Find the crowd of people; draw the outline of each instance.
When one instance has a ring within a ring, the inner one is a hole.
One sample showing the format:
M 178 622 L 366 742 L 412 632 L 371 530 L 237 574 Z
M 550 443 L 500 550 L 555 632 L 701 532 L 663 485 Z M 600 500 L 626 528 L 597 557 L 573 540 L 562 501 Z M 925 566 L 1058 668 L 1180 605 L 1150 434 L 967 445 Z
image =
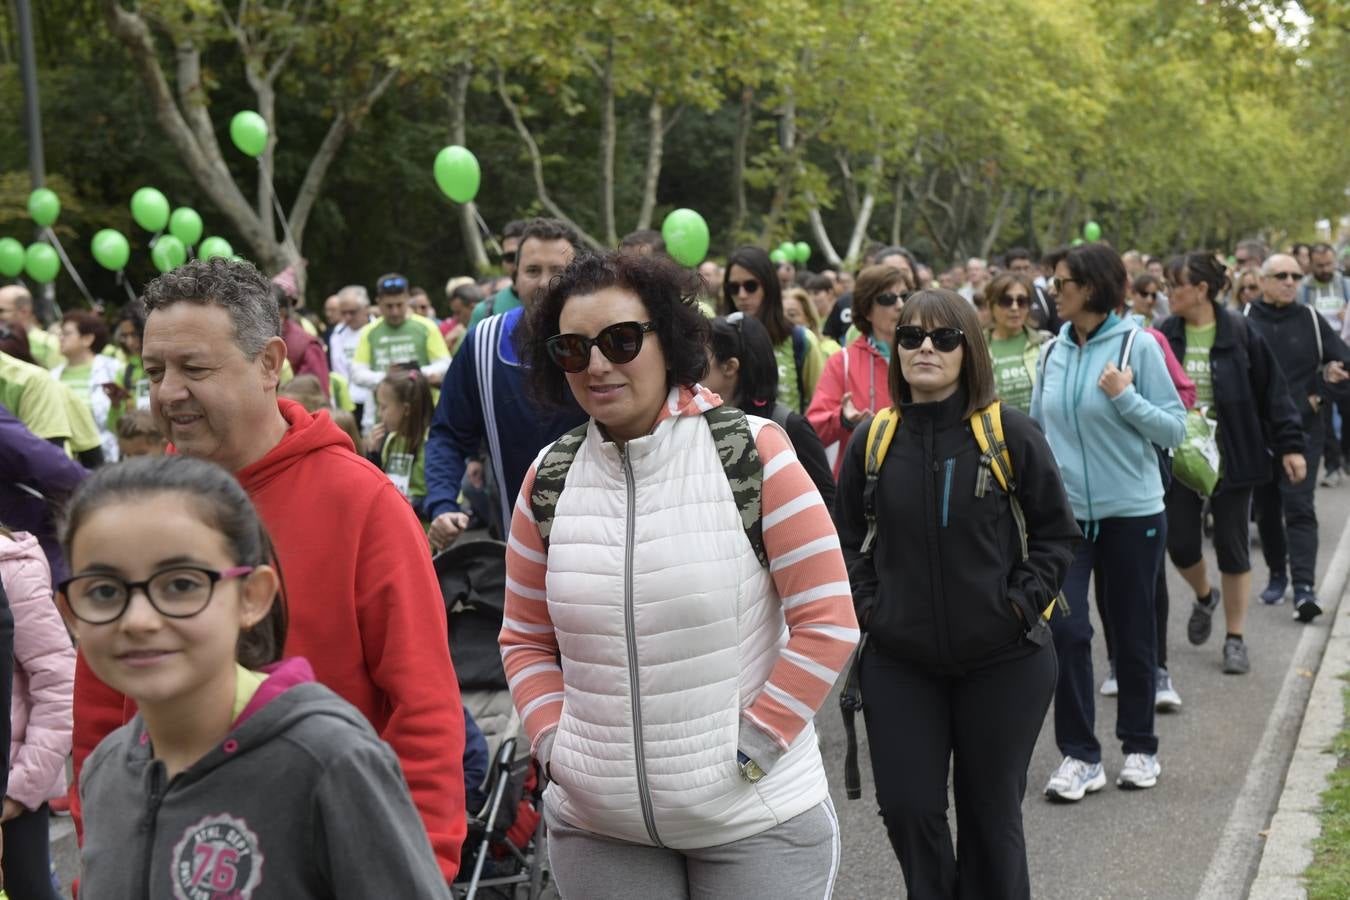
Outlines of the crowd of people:
M 14 899 L 55 897 L 46 842 L 48 815 L 71 812 L 80 828 L 85 896 L 252 896 L 449 896 L 484 775 L 476 727 L 460 696 L 434 557 L 469 534 L 505 542 L 505 593 L 499 647 L 509 690 L 540 776 L 551 876 L 562 897 L 772 897 L 787 882 L 803 897 L 832 895 L 841 841 L 813 719 L 840 675 L 867 727 L 878 809 L 912 898 L 1031 896 L 1020 814 L 1033 750 L 1049 710 L 1062 763 L 1045 777 L 1045 797 L 1070 804 L 1106 786 L 1095 697 L 1115 696 L 1120 789 L 1152 789 L 1163 774 L 1155 714 L 1183 705 L 1167 661 L 1168 557 L 1189 589 L 1187 640 L 1205 645 L 1220 607 L 1225 631 L 1216 671 L 1250 672 L 1244 624 L 1251 594 L 1307 623 L 1318 617 L 1316 485 L 1337 486 L 1350 459 L 1350 284 L 1328 243 L 1273 254 L 1259 241 L 1158 259 L 1096 242 L 933 269 L 904 247 L 873 245 L 850 270 L 802 271 L 751 245 L 689 270 L 666 255 L 659 233 L 637 232 L 612 252 L 589 252 L 565 222 L 531 218 L 503 229 L 500 277 L 456 277 L 428 292 L 397 271 L 335 290 L 312 316 L 294 269 L 267 278 L 247 262 L 195 259 L 159 277 L 115 316 L 79 309 L 48 323 L 22 283 L 0 287 L 0 651 L 8 651 L 10 760 L 2 815 L 5 884 Z M 1264 589 L 1252 587 L 1250 522 L 1255 519 L 1268 572 Z M 1093 670 L 1094 605 L 1111 666 Z M 961 842 L 954 847 L 946 802 L 951 781 Z M 1202 546 L 1210 535 L 1219 576 L 1212 579 Z

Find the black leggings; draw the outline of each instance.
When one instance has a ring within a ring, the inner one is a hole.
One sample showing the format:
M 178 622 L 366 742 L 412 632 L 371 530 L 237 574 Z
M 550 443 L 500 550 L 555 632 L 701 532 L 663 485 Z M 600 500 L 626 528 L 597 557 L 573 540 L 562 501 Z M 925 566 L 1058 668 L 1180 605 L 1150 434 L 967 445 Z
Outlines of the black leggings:
M 1160 565 L 1155 590 L 1155 610 L 1157 641 L 1157 666 L 1162 669 L 1167 669 L 1167 627 L 1170 605 L 1165 566 Z M 1114 665 L 1115 656 L 1109 615 L 1106 604 L 1108 603 L 1105 577 L 1101 559 L 1094 560 L 1093 575 L 1094 594 L 1100 624 L 1106 646 L 1108 661 Z
M 1209 500 L 1214 523 L 1213 542 L 1220 574 L 1239 575 L 1250 572 L 1249 529 L 1252 507 L 1252 487 L 1218 491 Z M 1166 507 L 1168 522 L 1167 550 L 1173 564 L 1179 569 L 1188 568 L 1203 560 L 1202 539 L 1203 498 L 1175 479 L 1166 494 Z
M 4 887 L 11 900 L 61 900 L 52 883 L 49 846 L 49 806 L 44 803 L 38 810 L 24 813 L 3 824 L 4 855 L 3 860 Z
M 886 655 L 871 645 L 863 653 L 861 679 L 866 726 L 878 804 L 894 851 L 900 862 L 910 900 L 1031 898 L 1021 810 L 1030 759 L 1054 690 L 1058 669 L 1053 646 L 1048 643 L 1028 655 L 956 675 L 940 674 L 918 665 Z M 948 761 L 954 762 L 954 789 L 958 834 L 954 853 L 948 815 Z

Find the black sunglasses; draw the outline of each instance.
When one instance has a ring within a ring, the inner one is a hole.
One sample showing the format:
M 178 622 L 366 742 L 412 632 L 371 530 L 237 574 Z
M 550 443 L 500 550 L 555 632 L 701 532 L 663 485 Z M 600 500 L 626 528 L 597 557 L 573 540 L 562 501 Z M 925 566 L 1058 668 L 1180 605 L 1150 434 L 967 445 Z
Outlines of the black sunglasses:
M 908 299 L 912 292 L 906 292 L 898 294 L 893 292 L 887 292 L 879 295 L 875 298 L 874 303 L 879 306 L 888 307 L 892 306 L 898 303 L 902 303 Z
M 726 296 L 733 301 L 743 288 L 746 294 L 754 294 L 760 290 L 760 282 L 754 279 L 748 279 L 742 282 L 728 281 L 725 285 Z
M 655 325 L 651 322 L 640 323 L 631 321 L 613 324 L 603 329 L 593 338 L 573 333 L 555 335 L 547 340 L 546 349 L 553 362 L 565 372 L 575 374 L 584 371 L 589 365 L 591 347 L 597 347 L 605 358 L 616 364 L 624 364 L 632 361 L 641 351 L 644 334 L 655 330 Z
M 926 339 L 931 339 L 933 347 L 940 352 L 952 352 L 960 346 L 964 339 L 964 333 L 958 328 L 945 327 L 927 331 L 917 325 L 899 325 L 896 330 L 897 343 L 905 350 L 918 350 Z
M 1010 309 L 1016 306 L 1027 308 L 1031 305 L 1029 296 L 1023 295 L 1005 295 L 999 297 L 997 302 L 999 306 L 1006 309 Z
M 501 260 L 505 263 L 515 264 L 517 257 L 517 251 L 503 251 L 500 256 Z
M 1301 273 L 1287 272 L 1277 272 L 1271 273 L 1266 277 L 1281 281 L 1289 280 L 1290 281 L 1299 280 L 1303 277 Z
M 1080 282 L 1074 278 L 1062 278 L 1055 276 L 1052 280 L 1056 293 L 1062 292 L 1063 285 L 1067 283 L 1072 283 L 1079 284 Z
M 378 283 L 378 292 L 381 294 L 394 294 L 406 292 L 408 288 L 408 282 L 406 278 L 399 276 L 384 278 Z
M 1156 301 L 1157 297 L 1157 292 L 1142 292 L 1138 295 L 1143 299 L 1153 300 Z

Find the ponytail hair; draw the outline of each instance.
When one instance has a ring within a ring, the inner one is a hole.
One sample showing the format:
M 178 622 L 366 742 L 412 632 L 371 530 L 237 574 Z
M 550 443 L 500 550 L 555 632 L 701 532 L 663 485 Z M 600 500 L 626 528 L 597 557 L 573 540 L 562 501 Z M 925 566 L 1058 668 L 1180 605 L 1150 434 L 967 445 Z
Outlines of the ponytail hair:
M 138 457 L 98 469 L 74 492 L 60 525 L 61 544 L 68 556 L 77 530 L 95 511 L 118 502 L 174 494 L 185 497 L 203 523 L 220 533 L 238 566 L 270 565 L 277 571 L 279 587 L 269 612 L 261 621 L 239 634 L 235 655 L 240 665 L 257 670 L 282 659 L 288 630 L 288 617 L 284 581 L 275 549 L 246 492 L 231 474 L 210 462 L 178 455 Z
M 1169 279 L 1180 281 L 1181 273 L 1185 273 L 1185 283 L 1194 286 L 1205 285 L 1208 290 L 1207 299 L 1216 304 L 1220 295 L 1231 287 L 1232 282 L 1228 275 L 1226 268 L 1217 255 L 1211 251 L 1190 251 L 1184 254 L 1170 258 L 1164 265 L 1164 272 Z
M 409 454 L 415 458 L 425 441 L 434 411 L 430 385 L 416 366 L 400 367 L 395 368 L 384 380 L 384 384 L 393 392 L 395 400 L 404 406 L 405 414 L 395 433 L 404 440 Z

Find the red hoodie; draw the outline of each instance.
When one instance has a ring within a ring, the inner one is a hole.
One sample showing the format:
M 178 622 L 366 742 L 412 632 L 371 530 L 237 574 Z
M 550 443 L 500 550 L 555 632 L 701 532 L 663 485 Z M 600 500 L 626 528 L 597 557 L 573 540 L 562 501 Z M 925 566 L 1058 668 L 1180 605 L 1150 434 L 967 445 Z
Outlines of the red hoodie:
M 282 441 L 260 460 L 237 473 L 275 543 L 287 591 L 290 624 L 285 656 L 306 656 L 320 681 L 360 710 L 397 755 L 447 881 L 457 872 L 466 828 L 462 765 L 464 728 L 459 690 L 448 649 L 445 611 L 421 527 L 406 501 L 383 473 L 353 452 L 351 441 L 324 412 L 310 415 L 298 404 L 282 398 L 278 406 L 290 426 Z M 74 758 L 75 774 L 100 740 L 134 715 L 134 704 L 99 681 L 80 656 L 76 674 Z

